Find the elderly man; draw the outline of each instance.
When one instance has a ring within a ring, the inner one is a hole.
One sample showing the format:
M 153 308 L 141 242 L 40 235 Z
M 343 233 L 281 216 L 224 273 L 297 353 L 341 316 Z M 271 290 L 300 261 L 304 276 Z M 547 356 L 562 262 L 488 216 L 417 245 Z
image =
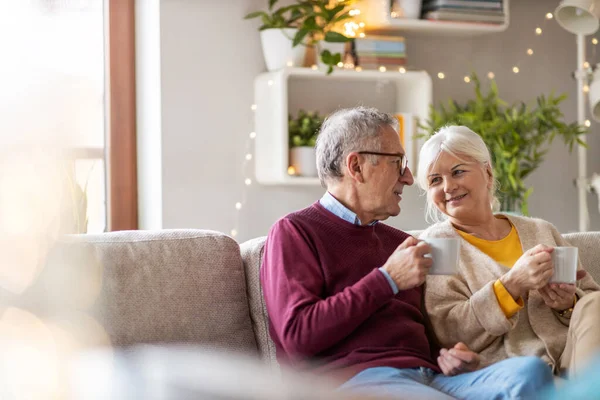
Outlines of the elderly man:
M 277 221 L 270 231 L 265 246 L 261 277 L 270 323 L 270 334 L 276 346 L 278 360 L 283 363 L 310 368 L 316 373 L 329 375 L 341 381 L 340 391 L 408 398 L 447 399 L 451 398 L 478 399 L 522 398 L 532 396 L 542 387 L 552 382 L 551 371 L 542 360 L 532 357 L 512 358 L 478 370 L 479 357 L 460 342 L 451 349 L 439 349 L 429 329 L 422 305 L 425 278 L 432 260 L 424 256 L 430 251 L 429 246 L 404 232 L 379 222 L 400 213 L 400 201 L 405 186 L 414 184 L 398 134 L 394 117 L 370 108 L 359 107 L 335 112 L 323 124 L 316 147 L 319 178 L 327 191 L 321 199 L 307 208 L 290 214 Z

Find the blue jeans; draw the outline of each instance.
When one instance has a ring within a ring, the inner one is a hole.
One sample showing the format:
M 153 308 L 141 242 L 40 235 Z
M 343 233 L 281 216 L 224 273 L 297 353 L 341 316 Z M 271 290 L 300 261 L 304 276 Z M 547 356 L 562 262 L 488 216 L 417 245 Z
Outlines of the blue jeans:
M 551 370 L 547 364 L 537 357 L 515 357 L 499 362 L 477 371 L 451 376 L 446 376 L 424 367 L 412 369 L 400 369 L 388 367 L 377 367 L 364 370 L 340 386 L 338 390 L 358 394 L 367 394 L 391 398 L 414 399 L 496 399 L 526 399 L 536 397 L 541 389 L 553 385 L 553 378 Z

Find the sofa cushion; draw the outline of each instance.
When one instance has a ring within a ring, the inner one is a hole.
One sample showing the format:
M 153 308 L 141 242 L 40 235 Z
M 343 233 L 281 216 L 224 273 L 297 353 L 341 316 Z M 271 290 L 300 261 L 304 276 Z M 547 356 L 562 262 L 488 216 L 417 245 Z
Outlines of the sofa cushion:
M 260 270 L 266 237 L 259 237 L 241 244 L 240 248 L 245 270 L 251 319 L 259 350 L 261 357 L 277 370 L 278 364 L 276 358 L 276 353 L 275 346 L 269 335 L 269 325 L 266 307 L 260 282 Z
M 578 232 L 574 233 L 564 234 L 563 237 L 572 245 L 579 248 L 579 257 L 582 264 L 588 273 L 590 273 L 596 282 L 600 283 L 600 232 Z
M 53 276 L 56 281 L 44 283 L 47 291 L 60 290 L 55 278 L 78 269 L 77 275 L 85 275 L 79 269 L 93 270 L 95 264 L 100 266 L 101 283 L 97 295 L 89 304 L 88 311 L 105 329 L 113 345 L 124 346 L 140 343 L 193 343 L 239 351 L 257 353 L 256 343 L 250 322 L 244 271 L 238 244 L 223 233 L 203 230 L 161 230 L 157 231 L 130 231 L 70 236 L 60 242 L 51 254 L 45 275 Z

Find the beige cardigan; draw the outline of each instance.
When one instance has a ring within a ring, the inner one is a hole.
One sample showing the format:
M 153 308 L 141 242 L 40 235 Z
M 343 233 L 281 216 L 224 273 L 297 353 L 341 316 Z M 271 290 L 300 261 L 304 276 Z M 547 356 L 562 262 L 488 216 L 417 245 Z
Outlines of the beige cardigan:
M 560 317 L 547 306 L 537 291 L 531 291 L 525 300 L 525 307 L 510 318 L 506 318 L 496 298 L 493 288 L 494 282 L 509 270 L 463 239 L 454 229 L 449 220 L 432 226 L 420 234 L 418 238 L 437 237 L 448 237 L 459 238 L 461 242 L 459 273 L 454 276 L 428 276 L 426 282 L 425 305 L 438 340 L 443 347 L 452 347 L 458 342 L 464 342 L 474 351 L 480 353 L 484 366 L 513 356 L 530 355 L 541 357 L 557 371 L 566 342 L 569 320 Z M 540 243 L 552 246 L 569 246 L 554 226 L 548 222 L 538 219 L 505 215 L 515 227 L 524 252 Z M 577 294 L 580 298 L 586 293 L 600 289 L 589 274 L 578 282 Z

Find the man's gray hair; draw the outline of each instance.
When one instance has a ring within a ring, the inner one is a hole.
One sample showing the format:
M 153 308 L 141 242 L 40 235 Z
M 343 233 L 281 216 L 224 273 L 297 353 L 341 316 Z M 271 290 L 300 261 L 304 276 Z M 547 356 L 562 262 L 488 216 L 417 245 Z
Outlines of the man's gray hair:
M 394 116 L 381 112 L 375 108 L 359 107 L 338 110 L 327 117 L 322 126 L 316 142 L 316 158 L 318 175 L 322 186 L 326 187 L 329 182 L 339 180 L 343 177 L 345 159 L 348 154 L 354 151 L 381 151 L 381 127 L 391 126 L 394 130 L 398 131 L 398 121 Z

